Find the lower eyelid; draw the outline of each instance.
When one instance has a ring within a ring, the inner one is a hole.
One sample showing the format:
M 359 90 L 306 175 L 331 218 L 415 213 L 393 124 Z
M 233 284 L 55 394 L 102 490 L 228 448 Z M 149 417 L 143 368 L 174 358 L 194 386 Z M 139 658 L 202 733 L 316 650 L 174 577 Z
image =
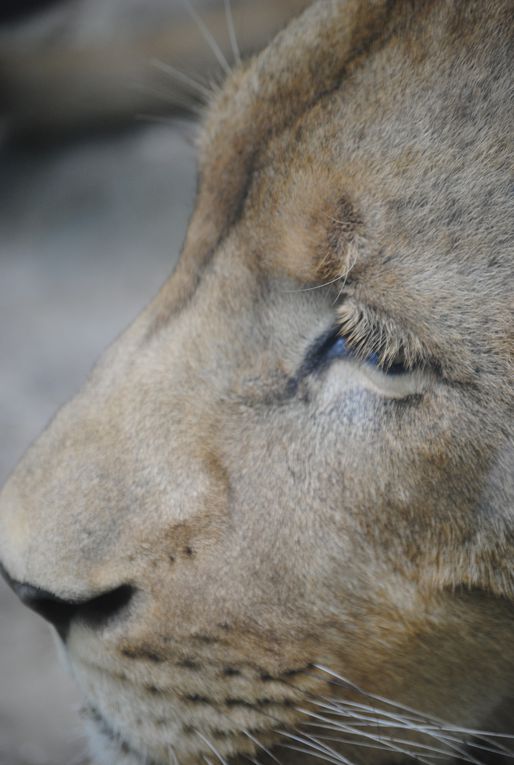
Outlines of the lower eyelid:
M 421 395 L 427 390 L 433 380 L 433 375 L 427 372 L 418 370 L 396 374 L 389 375 L 370 365 L 361 365 L 360 370 L 373 389 L 380 394 L 389 398 L 402 399 L 415 395 Z

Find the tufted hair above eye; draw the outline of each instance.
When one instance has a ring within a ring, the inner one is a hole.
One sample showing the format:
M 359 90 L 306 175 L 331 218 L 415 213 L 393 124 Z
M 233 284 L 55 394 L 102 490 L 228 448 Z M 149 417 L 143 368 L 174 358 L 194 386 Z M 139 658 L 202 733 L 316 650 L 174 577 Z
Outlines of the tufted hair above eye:
M 304 370 L 308 373 L 320 371 L 336 360 L 357 360 L 363 363 L 376 368 L 389 375 L 399 375 L 406 374 L 413 369 L 406 364 L 401 348 L 395 358 L 391 358 L 387 366 L 383 364 L 379 354 L 373 350 L 367 353 L 365 349 L 365 341 L 358 347 L 353 347 L 348 338 L 342 332 L 340 327 L 336 326 L 325 333 L 316 341 L 309 351 L 304 363 Z
M 413 332 L 400 325 L 396 320 L 359 303 L 352 298 L 348 298 L 338 307 L 338 334 L 344 338 L 349 351 L 354 357 L 375 367 L 389 375 L 399 375 L 428 366 L 435 367 L 437 366 L 420 340 Z

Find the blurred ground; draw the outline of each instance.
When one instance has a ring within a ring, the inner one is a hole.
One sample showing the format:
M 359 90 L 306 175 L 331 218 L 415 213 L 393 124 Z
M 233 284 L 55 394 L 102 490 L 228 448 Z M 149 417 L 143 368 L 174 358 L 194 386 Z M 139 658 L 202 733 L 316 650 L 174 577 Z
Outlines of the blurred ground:
M 182 135 L 186 126 L 137 126 L 123 134 L 44 150 L 0 148 L 0 483 L 55 410 L 79 387 L 98 354 L 141 309 L 168 275 L 178 254 L 192 202 L 194 183 L 193 151 Z M 58 663 L 52 635 L 42 620 L 24 609 L 4 585 L 0 583 L 0 765 L 73 765 L 81 762 L 84 750 L 78 713 L 79 703 L 71 681 Z

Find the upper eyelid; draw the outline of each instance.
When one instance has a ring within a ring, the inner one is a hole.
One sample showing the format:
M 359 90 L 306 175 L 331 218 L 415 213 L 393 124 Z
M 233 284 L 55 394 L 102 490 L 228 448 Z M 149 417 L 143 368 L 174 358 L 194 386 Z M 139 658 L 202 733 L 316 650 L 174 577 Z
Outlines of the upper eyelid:
M 340 338 L 346 345 L 343 355 L 338 355 L 338 359 L 346 357 L 363 363 L 371 361 L 376 368 L 387 374 L 389 368 L 400 362 L 405 368 L 405 372 L 414 371 L 420 367 L 429 368 L 433 371 L 438 371 L 434 364 L 422 363 L 408 365 L 403 363 L 403 353 L 401 359 L 399 355 L 403 350 L 400 338 L 396 344 L 398 356 L 389 358 L 386 363 L 382 363 L 377 342 L 373 338 L 372 328 L 368 325 L 369 334 L 366 336 L 362 335 L 355 347 L 348 343 L 343 327 L 338 323 L 334 323 L 332 326 L 314 340 L 308 348 L 303 361 L 295 377 L 298 380 L 315 373 L 320 373 L 330 365 L 334 359 L 330 357 L 330 350 Z M 383 341 L 384 332 L 380 332 L 380 340 Z M 376 321 L 372 327 L 376 329 Z
M 405 327 L 393 317 L 369 306 L 361 303 L 351 296 L 345 296 L 338 308 L 338 322 L 341 332 L 347 339 L 356 357 L 363 360 L 372 354 L 376 354 L 384 370 L 394 363 L 400 354 L 406 367 L 412 369 L 423 367 L 429 367 L 435 371 L 440 370 L 440 366 L 415 333 L 411 330 Z

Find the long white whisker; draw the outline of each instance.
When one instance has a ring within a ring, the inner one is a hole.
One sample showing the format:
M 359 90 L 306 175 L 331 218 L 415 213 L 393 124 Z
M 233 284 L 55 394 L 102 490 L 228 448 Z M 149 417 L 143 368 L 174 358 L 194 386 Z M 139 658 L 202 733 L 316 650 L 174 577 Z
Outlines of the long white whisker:
M 327 762 L 332 763 L 332 765 L 338 765 L 338 761 L 334 759 L 323 754 L 318 753 L 314 751 L 298 746 L 294 746 L 290 744 L 279 744 L 280 747 L 288 750 L 297 752 L 305 754 L 319 760 L 323 760 Z
M 255 759 L 246 754 L 242 754 L 241 756 L 246 760 L 250 762 L 254 765 L 259 765 L 258 761 Z
M 198 731 L 195 731 L 197 736 L 202 739 L 202 740 L 223 765 L 228 765 L 227 761 L 223 757 L 209 740 L 202 734 Z
M 512 757 L 513 751 L 494 741 L 490 742 L 486 745 L 478 741 L 470 740 L 465 742 L 460 738 L 448 734 L 446 729 L 439 726 L 418 724 L 410 718 L 398 718 L 394 715 L 371 707 L 377 715 L 383 714 L 392 721 L 370 717 L 361 717 L 361 720 L 369 722 L 379 726 L 412 730 L 433 738 L 441 743 L 445 743 L 450 747 L 451 744 L 465 745 L 469 747 L 496 754 L 505 754 Z M 463 750 L 452 746 L 451 749 L 459 752 L 461 757 L 464 757 Z M 344 701 L 344 705 L 348 704 L 359 707 L 366 706 Z M 340 714 L 344 717 L 348 714 L 344 711 L 338 712 L 333 711 L 333 714 Z M 510 734 L 505 734 L 506 737 L 510 737 Z M 363 726 L 368 723 L 362 722 Z M 393 722 L 396 718 L 397 722 Z M 466 730 L 466 734 L 470 733 Z
M 301 736 L 297 736 L 286 731 L 276 731 L 281 735 L 308 746 L 323 754 L 327 754 L 337 763 L 341 763 L 344 765 L 354 765 L 349 759 L 335 751 L 330 747 L 324 744 L 314 737 L 307 734 Z
M 487 746 L 479 741 L 471 739 L 470 741 L 466 742 L 469 747 L 496 754 L 500 754 L 509 757 L 514 757 L 514 748 L 507 747 L 502 744 L 495 741 L 491 741 L 489 738 L 490 735 L 498 736 L 503 738 L 507 738 L 514 741 L 514 737 L 510 734 L 488 734 L 488 737 L 479 737 L 487 742 Z M 451 740 L 457 740 L 452 737 L 447 737 Z
M 251 734 L 245 729 L 242 729 L 243 734 L 247 736 L 257 747 L 261 749 L 273 760 L 280 765 L 279 760 L 262 744 Z
M 381 703 L 411 714 L 425 722 L 433 722 L 438 730 L 461 733 L 467 736 L 479 736 L 483 738 L 491 737 L 496 737 L 497 734 L 490 732 L 459 727 L 448 723 L 432 715 L 420 712 L 410 707 L 391 700 L 376 694 L 365 691 L 355 684 L 322 665 L 314 664 L 313 666 L 321 671 L 326 673 L 335 679 L 345 687 L 367 697 L 375 700 Z M 514 738 L 508 734 L 498 734 L 499 737 Z
M 356 729 L 362 725 L 366 726 L 373 725 L 410 731 L 434 739 L 439 747 L 403 739 L 379 736 L 375 740 L 381 742 L 389 740 L 424 749 L 433 757 L 439 754 L 457 756 L 473 765 L 482 765 L 481 761 L 476 758 L 473 754 L 464 748 L 464 740 L 448 735 L 443 722 L 427 722 L 427 718 L 415 710 L 411 710 L 412 717 L 357 702 L 323 697 L 314 697 L 310 694 L 303 691 L 294 684 L 286 683 L 295 690 L 299 691 L 315 705 L 327 710 L 330 714 L 347 718 L 352 717 L 352 726 Z M 372 698 L 372 694 L 366 693 L 346 679 L 337 676 L 349 689 L 357 691 Z M 493 741 L 491 748 L 492 753 L 510 753 L 508 749 Z M 366 716 L 362 714 L 358 715 L 349 711 L 348 706 L 371 713 L 373 717 Z M 329 724 L 334 725 L 334 720 L 328 720 Z M 320 702 L 319 698 L 323 698 L 325 703 Z M 484 751 L 490 750 L 481 745 Z M 384 703 L 388 703 L 388 699 L 384 699 Z M 335 674 L 328 670 L 329 674 Z M 369 738 L 369 732 L 365 737 Z M 410 751 L 409 756 L 414 755 Z M 358 730 L 352 731 L 357 734 Z M 475 747 L 480 748 L 480 744 Z
M 376 735 L 369 732 L 354 728 L 350 725 L 346 725 L 334 722 L 334 729 L 340 730 L 344 733 L 350 733 L 362 738 L 381 743 L 387 748 L 410 757 L 412 757 L 412 752 L 400 746 L 397 746 L 391 739 L 378 737 Z M 310 717 L 328 723 L 332 722 L 330 719 L 301 708 L 297 710 Z M 431 761 L 423 757 L 417 752 L 415 758 L 426 765 L 432 765 Z
M 327 705 L 336 708 L 341 708 L 345 709 L 349 707 L 359 710 L 363 713 L 375 715 L 401 723 L 408 722 L 415 724 L 417 723 L 415 718 L 410 717 L 376 707 L 351 700 L 341 699 L 325 698 Z
M 329 675 L 340 683 L 344 687 L 357 692 L 362 695 L 398 709 L 405 711 L 417 717 L 434 722 L 444 727 L 444 721 L 432 716 L 418 711 L 410 707 L 372 693 L 365 691 L 354 683 L 336 673 L 323 665 L 313 664 L 315 668 Z
M 225 12 L 227 23 L 227 27 L 231 46 L 235 61 L 238 66 L 241 62 L 241 57 L 236 35 L 233 15 L 230 0 L 224 0 Z
M 470 753 L 463 750 L 464 741 L 448 734 L 448 732 L 458 732 L 455 726 L 429 723 L 418 723 L 413 717 L 399 716 L 388 711 L 351 701 L 326 699 L 326 704 L 314 702 L 319 706 L 330 710 L 332 714 L 345 716 L 349 714 L 345 708 L 349 706 L 379 715 L 383 720 L 361 716 L 361 720 L 368 720 L 376 725 L 407 729 L 426 735 L 447 746 L 449 750 L 470 762 L 476 763 L 480 762 Z M 490 752 L 511 755 L 513 751 L 494 741 L 489 741 L 485 738 L 489 746 L 473 741 L 465 742 L 468 746 Z M 470 736 L 475 734 L 471 729 L 460 729 L 463 735 Z M 508 733 L 504 736 L 512 738 Z M 393 724 L 387 720 L 395 721 Z
M 385 746 L 378 743 L 372 744 L 367 741 L 358 741 L 353 738 L 336 737 L 332 737 L 325 734 L 320 734 L 320 739 L 342 743 L 346 743 L 354 746 L 390 752 L 390 747 Z M 320 723 L 309 723 L 305 723 L 305 727 L 320 729 L 325 729 L 334 732 L 334 729 L 329 725 L 324 725 Z M 448 751 L 440 754 L 430 750 L 430 755 L 431 759 L 442 759 L 448 757 Z M 412 757 L 416 758 L 416 752 L 415 749 L 410 753 Z M 416 746 L 415 742 L 405 741 L 405 743 Z M 388 739 L 388 741 L 402 741 L 398 739 L 394 738 L 392 739 Z M 380 740 L 378 736 L 376 741 Z
M 346 702 L 338 703 L 323 702 L 315 701 L 316 705 L 326 710 L 331 714 L 345 718 L 349 717 L 356 720 L 365 725 L 375 725 L 381 727 L 385 727 L 411 731 L 429 736 L 434 737 L 438 740 L 446 737 L 440 735 L 440 729 L 433 726 L 422 725 L 408 719 L 389 714 L 386 711 L 382 716 L 382 710 L 371 708 L 376 717 L 366 716 L 353 712 L 349 709 L 345 709 Z M 349 702 L 349 706 L 353 706 L 353 702 Z
M 151 65 L 156 68 L 179 81 L 183 84 L 188 86 L 199 93 L 204 99 L 209 100 L 212 96 L 212 91 L 205 85 L 185 73 L 180 71 L 170 64 L 157 59 L 152 59 Z
M 302 695 L 310 697 L 311 702 L 332 714 L 346 718 L 350 717 L 359 722 L 352 722 L 352 727 L 357 728 L 361 725 L 368 725 L 373 724 L 381 727 L 396 728 L 402 730 L 410 730 L 416 733 L 423 733 L 447 749 L 438 749 L 438 752 L 446 754 L 456 754 L 474 765 L 480 765 L 479 761 L 462 748 L 463 742 L 442 733 L 440 724 L 427 725 L 425 719 L 422 726 L 417 719 L 357 702 L 344 700 L 343 701 L 321 697 L 325 703 L 323 703 L 317 698 L 305 693 Z M 373 717 L 366 716 L 349 711 L 348 706 L 371 713 Z M 397 742 L 413 746 L 415 742 L 406 741 L 402 739 Z M 427 749 L 434 752 L 435 747 L 424 744 Z M 385 737 L 379 737 L 374 740 L 383 742 Z M 334 720 L 329 720 L 330 724 L 334 724 Z M 353 685 L 348 680 L 347 685 Z
M 445 749 L 435 747 L 425 743 L 409 739 L 398 738 L 397 736 L 389 736 L 382 738 L 378 733 L 373 737 L 376 742 L 385 742 L 402 744 L 407 745 L 411 750 L 422 749 L 432 756 L 439 758 L 439 756 L 448 757 L 452 752 L 452 746 Z M 308 722 L 305 726 L 324 729 L 333 731 L 340 730 L 347 731 L 347 727 L 329 722 L 325 724 Z M 364 742 L 357 742 L 352 739 L 346 742 L 361 746 L 369 746 L 372 748 L 390 749 L 390 746 L 380 745 L 382 746 L 373 746 Z M 350 728 L 354 730 L 355 735 L 361 736 L 359 724 L 352 723 Z M 460 759 L 467 759 L 463 752 Z M 412 751 L 413 756 L 416 753 Z
M 333 279 L 324 283 L 310 287 L 302 288 L 291 290 L 283 290 L 284 293 L 288 294 L 295 293 L 301 293 L 315 290 L 323 288 L 331 285 L 342 279 L 342 276 L 338 276 Z M 312 665 L 317 668 L 318 668 L 318 665 Z
M 183 3 L 187 11 L 197 26 L 200 32 L 209 46 L 216 59 L 227 75 L 231 74 L 231 68 L 220 47 L 209 29 L 203 20 L 199 15 L 190 1 L 191 0 L 182 0 Z

